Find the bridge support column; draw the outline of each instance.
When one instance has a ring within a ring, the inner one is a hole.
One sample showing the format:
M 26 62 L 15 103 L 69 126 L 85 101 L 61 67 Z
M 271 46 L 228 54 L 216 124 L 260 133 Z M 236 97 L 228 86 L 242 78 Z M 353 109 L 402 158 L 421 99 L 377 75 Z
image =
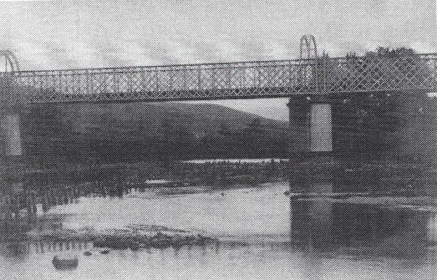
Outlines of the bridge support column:
M 290 102 L 288 103 L 289 111 L 289 149 L 291 157 L 305 157 L 310 154 L 315 153 L 323 153 L 328 154 L 333 151 L 332 142 L 332 115 L 329 97 L 325 95 L 313 95 L 309 96 L 298 96 L 290 98 Z
M 1 127 L 3 131 L 4 143 L 4 154 L 6 157 L 17 156 L 21 156 L 22 154 L 21 134 L 20 129 L 20 118 L 19 114 L 10 113 L 6 113 L 1 120 Z
M 4 114 L 2 118 L 0 123 L 3 134 L 4 155 L 7 157 L 11 157 L 20 156 L 23 154 L 21 144 L 20 118 L 19 114 L 12 113 L 8 113 Z
M 311 103 L 311 117 L 310 128 L 311 132 L 310 143 L 310 152 L 332 152 L 332 119 L 331 104 L 327 103 Z
M 331 180 L 334 167 L 332 153 L 333 149 L 332 140 L 332 121 L 331 102 L 329 96 L 323 95 L 312 95 L 308 96 L 296 96 L 291 98 L 288 104 L 289 110 L 289 148 L 290 162 L 289 166 L 290 170 L 290 187 L 292 191 L 306 191 L 310 192 L 312 188 L 308 183 L 309 178 L 320 181 Z

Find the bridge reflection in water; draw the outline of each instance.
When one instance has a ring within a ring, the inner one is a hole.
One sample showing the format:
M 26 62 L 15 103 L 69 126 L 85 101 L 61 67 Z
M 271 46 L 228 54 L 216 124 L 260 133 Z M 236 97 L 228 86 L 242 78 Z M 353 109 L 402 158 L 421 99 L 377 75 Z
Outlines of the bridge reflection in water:
M 435 214 L 429 211 L 415 211 L 408 207 L 400 208 L 388 202 L 385 206 L 372 204 L 371 198 L 367 202 L 358 203 L 341 199 L 311 198 L 296 198 L 290 197 L 290 246 L 305 253 L 311 279 L 316 275 L 321 275 L 315 270 L 320 259 L 327 257 L 350 256 L 366 259 L 383 258 L 389 258 L 415 260 L 417 265 L 435 258 L 433 247 L 437 241 L 436 227 L 437 221 Z M 314 193 L 320 192 L 345 191 L 348 182 L 360 180 L 342 175 L 334 179 L 325 179 L 307 180 L 305 188 Z M 291 181 L 289 187 L 294 188 L 296 183 Z M 378 184 L 373 188 L 378 189 Z

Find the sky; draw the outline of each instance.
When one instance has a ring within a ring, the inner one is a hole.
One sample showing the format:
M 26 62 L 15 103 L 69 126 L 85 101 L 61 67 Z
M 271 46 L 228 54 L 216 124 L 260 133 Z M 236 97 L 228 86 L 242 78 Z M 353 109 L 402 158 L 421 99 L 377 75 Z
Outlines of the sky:
M 137 0 L 123 1 L 96 0 L 92 1 L 0 1 L 0 49 L 11 49 L 19 59 L 22 70 L 155 65 L 186 63 L 286 59 L 297 58 L 299 53 L 299 39 L 304 34 L 312 34 L 316 37 L 319 52 L 326 51 L 332 56 L 340 56 L 352 51 L 359 54 L 380 46 L 405 46 L 414 48 L 419 52 L 436 52 L 436 9 L 435 0 L 240 0 L 180 0 L 146 1 Z M 278 119 L 287 119 L 286 99 L 266 100 L 217 101 L 216 103 Z

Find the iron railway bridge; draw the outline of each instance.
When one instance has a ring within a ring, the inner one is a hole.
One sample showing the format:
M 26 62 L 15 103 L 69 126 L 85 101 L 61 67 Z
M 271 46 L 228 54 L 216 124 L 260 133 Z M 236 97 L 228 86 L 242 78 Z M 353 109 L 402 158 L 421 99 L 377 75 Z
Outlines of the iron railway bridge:
M 326 55 L 318 56 L 314 36 L 304 36 L 301 40 L 301 58 L 293 60 L 193 64 L 158 66 L 54 70 L 20 71 L 18 61 L 10 51 L 0 52 L 9 66 L 9 71 L 0 73 L 0 95 L 6 104 L 62 103 L 86 102 L 90 103 L 109 102 L 142 102 L 186 100 L 240 99 L 259 98 L 288 97 L 295 95 L 345 93 L 414 91 L 427 92 L 437 91 L 437 54 L 410 54 L 391 56 L 352 56 L 332 58 Z

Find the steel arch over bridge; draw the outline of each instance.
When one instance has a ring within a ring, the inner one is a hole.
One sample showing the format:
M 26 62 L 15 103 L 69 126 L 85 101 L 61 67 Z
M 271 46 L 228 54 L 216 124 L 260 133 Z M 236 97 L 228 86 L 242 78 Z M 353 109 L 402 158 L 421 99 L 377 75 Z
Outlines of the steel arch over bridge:
M 111 68 L 78 69 L 66 70 L 22 71 L 0 73 L 0 93 L 6 103 L 32 103 L 87 102 L 122 102 L 145 101 L 235 99 L 285 97 L 302 94 L 316 94 L 374 92 L 415 91 L 428 92 L 437 91 L 437 54 L 410 54 L 412 55 L 351 57 L 330 58 L 326 56 L 309 59 L 204 64 Z

